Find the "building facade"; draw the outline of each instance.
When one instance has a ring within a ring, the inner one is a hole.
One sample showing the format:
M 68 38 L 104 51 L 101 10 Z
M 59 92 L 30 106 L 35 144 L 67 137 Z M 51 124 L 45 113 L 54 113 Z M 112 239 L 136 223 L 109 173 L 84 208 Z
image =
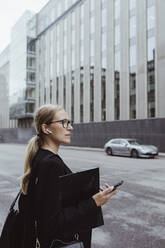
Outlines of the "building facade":
M 18 123 L 18 127 L 30 127 L 33 121 L 33 115 L 35 103 L 35 47 L 29 42 L 35 36 L 29 37 L 33 33 L 28 34 L 28 27 L 30 33 L 31 27 L 31 23 L 35 14 L 29 11 L 25 11 L 25 12 L 22 16 L 13 27 L 11 32 L 10 53 L 10 80 L 9 78 L 10 84 L 10 119 L 16 119 Z M 29 21 L 29 26 L 26 25 Z
M 2 53 L 0 57 L 0 128 L 4 128 L 9 127 L 9 70 L 10 66 L 9 61 L 10 47 L 8 46 Z
M 86 122 L 94 122 L 120 120 L 140 119 L 165 117 L 164 99 L 165 93 L 164 72 L 165 64 L 165 34 L 163 30 L 165 19 L 164 13 L 165 9 L 165 1 L 159 0 L 75 0 L 52 0 L 38 13 L 36 25 L 36 56 L 37 60 L 36 67 L 36 107 L 47 103 L 60 104 L 67 110 L 72 119 L 75 123 Z

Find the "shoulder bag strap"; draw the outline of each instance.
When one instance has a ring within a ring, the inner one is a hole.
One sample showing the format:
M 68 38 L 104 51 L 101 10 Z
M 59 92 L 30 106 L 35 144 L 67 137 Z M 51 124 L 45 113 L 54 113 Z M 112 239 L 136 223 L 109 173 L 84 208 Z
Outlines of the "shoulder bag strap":
M 11 203 L 10 211 L 12 211 L 18 199 L 18 198 L 20 195 L 22 191 L 22 188 L 18 193 L 12 204 Z

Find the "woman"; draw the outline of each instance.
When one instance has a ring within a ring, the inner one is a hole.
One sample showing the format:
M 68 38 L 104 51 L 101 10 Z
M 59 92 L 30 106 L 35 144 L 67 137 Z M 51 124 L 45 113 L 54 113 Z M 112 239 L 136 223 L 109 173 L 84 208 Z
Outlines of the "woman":
M 42 105 L 37 111 L 34 118 L 37 135 L 30 140 L 27 150 L 24 169 L 24 176 L 22 182 L 22 194 L 19 201 L 19 208 L 24 217 L 24 233 L 23 248 L 32 248 L 37 245 L 43 248 L 50 248 L 51 244 L 54 239 L 59 239 L 63 241 L 73 241 L 74 236 L 77 232 L 80 221 L 86 221 L 87 225 L 86 230 L 79 232 L 79 238 L 83 243 L 85 248 L 91 248 L 91 229 L 87 228 L 90 223 L 90 214 L 96 212 L 100 211 L 100 207 L 109 201 L 109 200 L 116 192 L 116 190 L 112 192 L 110 186 L 106 184 L 106 189 L 101 188 L 99 192 L 90 199 L 81 202 L 80 204 L 66 208 L 61 208 L 59 197 L 59 176 L 72 173 L 70 169 L 66 165 L 58 154 L 59 148 L 61 144 L 69 144 L 71 135 L 72 127 L 68 115 L 64 109 L 59 106 L 49 105 Z M 73 233 L 68 232 L 72 226 Z

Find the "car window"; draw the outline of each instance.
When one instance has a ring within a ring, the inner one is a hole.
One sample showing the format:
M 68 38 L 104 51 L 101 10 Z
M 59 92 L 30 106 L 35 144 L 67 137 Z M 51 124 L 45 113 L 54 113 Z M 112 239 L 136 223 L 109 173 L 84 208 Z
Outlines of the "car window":
M 121 139 L 121 143 L 122 145 L 126 145 L 128 143 L 126 141 L 122 140 Z
M 140 145 L 139 142 L 138 142 L 135 140 L 129 140 L 129 142 L 128 140 L 129 144 L 134 145 Z
M 112 140 L 111 143 L 114 144 L 120 144 L 120 140 Z

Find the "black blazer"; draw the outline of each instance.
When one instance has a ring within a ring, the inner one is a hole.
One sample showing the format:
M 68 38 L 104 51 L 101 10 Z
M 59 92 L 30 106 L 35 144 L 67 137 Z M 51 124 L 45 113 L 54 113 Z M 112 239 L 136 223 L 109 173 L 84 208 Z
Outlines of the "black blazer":
M 59 176 L 71 173 L 72 172 L 58 155 L 56 155 L 49 150 L 39 149 L 32 163 L 32 172 L 30 178 L 28 189 L 28 193 L 26 196 L 22 194 L 19 201 L 19 208 L 24 217 L 24 238 L 22 247 L 24 248 L 35 247 L 35 227 L 34 223 L 36 220 L 37 226 L 37 234 L 42 248 L 50 248 L 50 245 L 53 239 L 60 239 L 66 241 L 70 241 L 74 239 L 74 235 L 78 233 L 80 238 L 83 242 L 85 248 L 91 248 L 91 221 L 90 215 L 95 212 L 97 216 L 99 211 L 101 215 L 101 208 L 96 206 L 95 201 L 91 198 L 78 204 L 79 205 L 62 208 L 59 198 Z M 84 230 L 79 230 L 79 223 L 84 223 L 87 228 Z M 103 224 L 102 220 L 100 224 L 101 225 Z

